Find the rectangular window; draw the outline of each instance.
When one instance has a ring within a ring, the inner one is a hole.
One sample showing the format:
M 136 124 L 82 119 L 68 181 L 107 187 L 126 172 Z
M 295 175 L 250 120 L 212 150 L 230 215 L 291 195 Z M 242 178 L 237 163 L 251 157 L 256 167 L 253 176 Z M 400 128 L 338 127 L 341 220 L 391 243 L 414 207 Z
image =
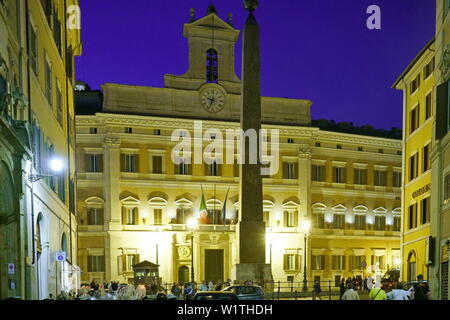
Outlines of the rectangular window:
M 418 105 L 411 111 L 410 112 L 410 134 L 414 132 L 419 127 L 420 123 L 420 105 Z
M 290 162 L 284 162 L 283 165 L 283 179 L 298 179 L 298 163 Z
M 154 224 L 157 225 L 162 225 L 162 209 L 155 209 L 153 210 L 154 216 Z
M 366 216 L 361 214 L 356 214 L 355 217 L 355 229 L 358 230 L 365 230 L 366 228 Z
M 284 211 L 284 227 L 297 227 L 298 225 L 298 212 L 296 211 Z
M 359 185 L 366 185 L 367 183 L 367 169 L 361 169 L 355 168 L 354 171 L 354 184 Z
M 333 219 L 333 228 L 336 229 L 344 229 L 345 227 L 345 214 L 334 214 Z
M 60 89 L 58 88 L 56 91 L 56 117 L 58 122 L 63 129 L 63 113 L 62 98 L 62 94 Z
M 159 129 L 154 129 L 153 131 L 153 135 L 155 135 L 160 136 L 161 134 L 161 130 Z
M 385 216 L 380 215 L 376 215 L 375 218 L 375 230 L 380 231 L 385 231 L 385 220 L 386 222 Z
M 323 255 L 312 255 L 311 257 L 311 261 L 312 267 L 311 265 L 312 270 L 324 270 L 325 268 L 325 256 Z
M 410 83 L 410 92 L 411 94 L 415 93 L 418 89 L 420 85 L 420 72 L 415 79 Z
M 430 223 L 430 199 L 429 197 L 422 199 L 421 204 L 422 224 L 425 224 Z
M 133 133 L 133 129 L 129 127 L 126 127 L 125 129 L 125 133 L 130 134 L 132 134 Z
M 324 218 L 324 213 L 322 212 L 318 212 L 314 213 L 315 221 L 314 219 L 315 224 L 314 227 L 321 229 L 323 229 L 325 227 Z
M 95 208 L 89 208 L 87 212 L 87 219 L 88 225 L 103 225 L 103 209 Z
M 352 259 L 352 269 L 355 270 L 360 270 L 364 267 L 362 267 L 362 262 L 365 261 L 365 256 L 353 256 Z
M 342 145 L 339 144 L 335 147 L 337 147 L 337 149 L 342 149 Z
M 36 76 L 38 75 L 38 41 L 36 31 L 33 27 L 30 26 L 30 64 L 33 71 Z
M 103 256 L 88 256 L 88 266 L 87 271 L 90 272 L 105 272 L 105 257 Z
M 374 263 L 379 269 L 384 270 L 385 268 L 385 257 L 383 256 L 374 256 Z
M 424 80 L 425 80 L 434 72 L 435 64 L 435 59 L 433 58 L 424 68 Z
M 55 43 L 57 47 L 59 53 L 61 54 L 61 45 L 62 41 L 61 28 L 61 23 L 58 18 L 58 14 L 56 8 L 55 9 L 53 16 L 53 30 Z
M 423 148 L 423 172 L 424 172 L 428 171 L 431 167 L 431 161 L 430 157 L 431 151 L 431 145 L 429 144 Z
M 210 164 L 206 164 L 206 175 L 209 176 L 221 176 L 221 165 L 215 161 L 214 161 Z
M 97 134 L 98 133 L 98 129 L 97 128 L 91 127 L 90 130 L 90 134 Z
M 138 225 L 139 223 L 139 209 L 136 207 L 132 208 L 128 207 L 122 207 L 122 220 L 124 225 Z
M 363 151 L 363 147 L 359 146 L 358 149 L 358 151 Z
M 163 157 L 161 156 L 152 156 L 152 162 L 153 174 L 162 174 L 163 172 L 162 166 L 163 164 Z
M 139 162 L 139 156 L 135 154 L 122 154 L 121 157 L 121 172 L 133 173 L 137 173 L 138 172 Z
M 402 173 L 398 171 L 394 171 L 393 174 L 393 186 L 397 188 L 401 187 L 402 181 Z
M 447 202 L 450 200 L 450 174 L 447 174 L 444 179 L 444 201 Z
M 45 63 L 45 95 L 49 104 L 52 105 L 53 105 L 52 83 L 53 80 L 52 75 L 52 71 L 50 66 L 48 62 L 46 60 Z
M 408 225 L 409 229 L 412 229 L 417 227 L 417 207 L 418 207 L 417 203 L 410 206 L 409 207 L 409 216 Z
M 426 96 L 425 101 L 426 110 L 426 114 L 425 116 L 426 120 L 430 118 L 432 115 L 432 94 L 431 92 Z
M 341 255 L 333 255 L 332 258 L 332 270 L 344 270 L 345 268 L 345 256 Z
M 139 255 L 137 254 L 127 254 L 126 257 L 126 271 L 132 271 L 133 269 L 132 267 L 137 264 L 139 263 Z
M 333 167 L 333 172 L 334 174 L 333 179 L 334 183 L 346 183 L 346 168 L 342 167 Z
M 401 229 L 401 217 L 399 216 L 394 216 L 394 220 L 393 229 L 395 231 L 400 231 Z
M 86 172 L 95 173 L 103 172 L 103 155 L 99 154 L 89 154 L 87 155 L 86 156 Z
M 296 271 L 300 270 L 300 256 L 297 254 L 284 254 L 284 271 Z
M 315 145 L 317 147 L 321 147 L 321 143 L 320 142 L 316 142 Z
M 289 144 L 293 144 L 294 143 L 294 139 L 292 138 L 288 138 L 287 141 Z
M 177 175 L 191 175 L 192 173 L 192 165 L 184 162 L 183 162 L 178 165 L 175 165 L 175 171 Z
M 326 167 L 323 165 L 312 165 L 312 181 L 323 182 L 325 182 L 325 177 Z
M 374 173 L 374 180 L 375 186 L 386 186 L 386 171 L 381 171 L 375 170 Z
M 414 180 L 418 175 L 418 153 L 417 153 L 409 158 L 409 175 L 410 181 Z

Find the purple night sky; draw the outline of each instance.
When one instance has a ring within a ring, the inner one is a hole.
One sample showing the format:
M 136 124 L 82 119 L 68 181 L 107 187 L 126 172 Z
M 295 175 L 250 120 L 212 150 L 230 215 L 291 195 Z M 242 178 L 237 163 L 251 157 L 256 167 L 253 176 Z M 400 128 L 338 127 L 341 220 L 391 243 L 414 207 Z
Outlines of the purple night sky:
M 262 73 L 262 95 L 267 96 L 309 99 L 313 101 L 312 119 L 326 118 L 331 120 L 352 122 L 356 125 L 370 124 L 378 128 L 402 127 L 402 93 L 390 88 L 397 78 L 417 54 L 435 34 L 435 0 L 261 0 L 256 15 L 261 27 Z M 181 74 L 187 71 L 188 57 L 187 41 L 182 35 L 183 23 L 188 23 L 190 7 L 195 8 L 197 19 L 205 15 L 209 0 L 131 0 L 126 2 L 111 0 L 79 0 L 82 12 L 82 36 L 84 51 L 82 57 L 76 59 L 77 67 L 77 79 L 85 81 L 94 89 L 107 82 L 158 87 L 164 86 L 163 77 L 164 73 Z M 241 30 L 246 17 L 242 0 L 213 0 L 219 15 L 224 21 L 231 11 L 234 16 L 234 26 Z M 380 6 L 382 13 L 382 30 L 368 30 L 366 26 L 366 8 L 374 4 Z M 236 69 L 239 77 L 241 65 L 241 41 L 236 49 Z

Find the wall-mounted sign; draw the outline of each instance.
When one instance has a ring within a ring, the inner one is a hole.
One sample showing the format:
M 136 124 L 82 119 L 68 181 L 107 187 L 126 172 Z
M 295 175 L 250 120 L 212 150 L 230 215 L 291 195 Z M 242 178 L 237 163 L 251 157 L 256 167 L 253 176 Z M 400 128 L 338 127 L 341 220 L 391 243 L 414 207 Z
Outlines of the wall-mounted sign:
M 14 263 L 8 263 L 8 274 L 12 275 L 15 274 L 15 267 Z
M 423 187 L 413 192 L 412 195 L 413 198 L 416 198 L 430 191 L 431 191 L 431 182 Z
M 62 262 L 66 260 L 66 253 L 64 252 L 56 252 L 55 256 L 56 260 L 57 261 Z

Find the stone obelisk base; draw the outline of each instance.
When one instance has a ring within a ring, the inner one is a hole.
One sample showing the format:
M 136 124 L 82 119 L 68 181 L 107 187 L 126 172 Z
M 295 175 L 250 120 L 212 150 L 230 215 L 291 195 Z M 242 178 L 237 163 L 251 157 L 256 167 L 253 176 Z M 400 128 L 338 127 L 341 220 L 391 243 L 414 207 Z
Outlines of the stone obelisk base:
M 240 263 L 232 266 L 232 278 L 238 281 L 239 283 L 243 283 L 247 280 L 252 280 L 254 285 L 261 285 L 266 292 L 273 292 L 273 282 L 271 266 L 270 264 L 250 263 Z

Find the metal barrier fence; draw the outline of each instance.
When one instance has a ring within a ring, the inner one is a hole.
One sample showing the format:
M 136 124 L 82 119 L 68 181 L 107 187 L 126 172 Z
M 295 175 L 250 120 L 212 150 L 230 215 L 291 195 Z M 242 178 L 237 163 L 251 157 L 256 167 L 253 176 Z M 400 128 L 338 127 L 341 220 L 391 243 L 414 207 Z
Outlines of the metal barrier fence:
M 273 292 L 266 292 L 266 298 L 269 298 L 273 300 L 287 299 L 296 299 L 308 298 L 312 297 L 313 300 L 327 298 L 331 301 L 333 296 L 340 296 L 340 289 L 333 280 L 323 281 L 318 282 L 314 281 L 308 281 L 305 289 L 304 281 L 298 282 L 291 282 L 273 281 Z M 314 286 L 318 283 L 320 287 L 320 291 L 321 292 L 317 293 Z

